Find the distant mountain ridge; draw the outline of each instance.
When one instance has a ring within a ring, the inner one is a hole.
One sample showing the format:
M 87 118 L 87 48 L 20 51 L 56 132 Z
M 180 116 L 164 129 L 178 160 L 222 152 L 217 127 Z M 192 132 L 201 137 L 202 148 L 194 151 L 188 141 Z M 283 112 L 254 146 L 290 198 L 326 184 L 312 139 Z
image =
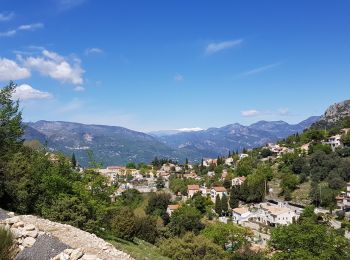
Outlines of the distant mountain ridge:
M 96 161 L 101 162 L 105 165 L 120 165 L 131 161 L 136 162 L 150 162 L 154 157 L 169 158 L 182 162 L 187 158 L 192 161 L 200 161 L 201 158 L 227 155 L 229 151 L 257 147 L 265 144 L 269 142 L 274 142 L 297 132 L 301 132 L 307 127 L 316 122 L 319 117 L 311 117 L 295 125 L 280 121 L 260 121 L 249 126 L 244 126 L 237 123 L 228 125 L 218 128 L 213 127 L 206 130 L 196 131 L 177 131 L 169 132 L 159 131 L 155 133 L 148 134 L 131 130 L 126 128 L 115 126 L 95 125 L 58 121 L 42 121 L 26 123 L 25 139 L 30 140 L 36 139 L 43 143 L 47 142 L 48 148 L 54 151 L 61 151 L 69 156 L 74 152 L 79 162 L 85 166 L 88 164 L 88 158 L 87 151 L 93 151 Z

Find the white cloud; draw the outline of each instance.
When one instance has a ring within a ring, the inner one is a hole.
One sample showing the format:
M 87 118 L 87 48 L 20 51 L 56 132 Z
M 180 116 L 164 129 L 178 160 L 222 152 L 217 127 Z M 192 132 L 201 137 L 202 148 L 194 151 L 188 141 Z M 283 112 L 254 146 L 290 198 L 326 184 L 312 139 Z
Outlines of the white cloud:
M 85 88 L 81 86 L 76 86 L 74 89 L 74 91 L 81 92 L 85 91 Z
M 7 30 L 9 31 L 1 32 L 0 33 L 0 37 L 10 37 L 15 35 L 16 34 L 16 30 Z
M 224 42 L 211 43 L 206 47 L 205 52 L 207 54 L 213 54 L 222 51 L 226 49 L 232 48 L 240 45 L 243 41 L 243 39 L 236 39 L 238 40 L 222 41 Z
M 24 58 L 20 55 L 17 56 L 20 61 L 24 64 L 22 65 L 29 69 L 38 71 L 41 75 L 48 76 L 59 81 L 63 83 L 71 83 L 75 85 L 79 85 L 83 84 L 83 74 L 85 71 L 81 68 L 81 64 L 80 60 L 76 58 L 69 60 L 62 56 L 57 53 L 46 50 L 42 50 L 41 56 L 37 57 L 30 56 Z
M 29 85 L 27 84 L 23 84 L 15 88 L 15 90 L 12 96 L 13 99 L 25 100 L 40 99 L 49 99 L 53 97 L 51 93 L 45 92 L 35 89 Z
M 81 109 L 84 105 L 84 103 L 80 100 L 81 99 L 75 98 L 69 102 L 64 105 L 57 110 L 58 113 L 63 114 L 70 112 L 77 111 Z
M 28 24 L 19 26 L 18 29 L 19 30 L 28 31 L 32 31 L 43 28 L 45 26 L 41 23 L 35 23 L 31 24 Z
M 78 6 L 84 3 L 85 2 L 87 1 L 85 0 L 57 0 L 57 3 L 60 10 L 68 10 Z
M 14 15 L 15 16 L 14 12 L 2 12 L 4 13 L 0 13 L 0 22 L 4 21 L 8 21 L 12 19 L 13 19 Z
M 17 29 L 14 29 L 3 32 L 0 32 L 0 37 L 8 37 L 16 35 L 18 31 L 34 31 L 38 29 L 40 29 L 44 27 L 44 24 L 40 23 L 34 23 L 32 24 L 28 24 L 19 26 Z
M 178 82 L 183 81 L 184 80 L 184 76 L 180 74 L 177 73 L 174 77 L 174 80 Z
M 176 129 L 177 131 L 186 132 L 190 132 L 201 131 L 204 129 L 197 127 L 193 127 L 195 128 L 184 128 Z
M 99 54 L 103 53 L 103 50 L 99 48 L 87 48 L 85 51 L 85 55 Z
M 250 110 L 242 111 L 241 114 L 243 117 L 253 117 L 258 116 L 262 114 L 262 112 L 254 109 L 252 109 Z
M 30 72 L 27 68 L 21 67 L 15 62 L 15 61 L 4 58 L 0 58 L 0 81 L 4 81 L 17 80 L 27 78 L 31 76 Z
M 272 64 L 271 64 L 260 67 L 244 72 L 242 75 L 246 76 L 253 75 L 260 73 L 261 73 L 270 69 L 278 66 L 282 64 L 280 63 L 274 63 Z

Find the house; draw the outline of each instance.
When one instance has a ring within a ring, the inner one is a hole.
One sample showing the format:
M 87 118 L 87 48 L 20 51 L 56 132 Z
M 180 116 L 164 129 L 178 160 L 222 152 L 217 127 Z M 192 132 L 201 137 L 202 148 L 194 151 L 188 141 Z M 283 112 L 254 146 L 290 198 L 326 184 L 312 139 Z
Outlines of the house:
M 246 154 L 243 153 L 239 155 L 239 158 L 240 160 L 244 158 L 249 157 L 249 156 L 250 155 Z
M 230 157 L 225 159 L 225 164 L 231 166 L 232 165 L 234 161 L 233 158 Z
M 349 211 L 350 209 L 350 182 L 347 183 L 347 188 L 346 193 L 343 199 L 343 208 L 345 211 Z
M 305 143 L 307 144 L 303 144 L 300 148 L 302 152 L 308 153 L 310 145 L 310 143 Z
M 336 148 L 341 147 L 342 147 L 341 136 L 340 134 L 336 135 L 335 135 L 328 138 L 326 142 L 323 143 L 330 145 L 332 149 L 332 151 L 335 151 Z
M 215 172 L 213 171 L 208 171 L 207 176 L 210 177 L 214 177 L 215 176 Z
M 283 225 L 287 225 L 291 224 L 299 218 L 299 214 L 298 214 L 293 210 L 281 204 L 277 205 L 272 205 L 268 203 L 260 203 L 260 208 L 258 212 L 255 217 L 256 217 L 256 220 L 266 225 L 272 226 Z
M 209 190 L 206 186 L 202 186 L 201 185 L 200 190 L 202 194 L 202 196 L 206 197 L 209 193 L 210 195 L 210 188 Z
M 238 224 L 240 224 L 245 221 L 249 221 L 248 220 L 251 215 L 251 213 L 248 208 L 240 207 L 238 208 L 236 208 L 232 209 L 232 220 Z
M 244 176 L 239 176 L 241 177 L 236 177 L 233 179 L 232 180 L 232 186 L 239 186 L 243 184 L 243 183 L 246 179 L 246 177 Z
M 220 200 L 225 194 L 227 197 L 227 191 L 225 187 L 212 187 L 210 192 L 211 198 L 212 201 L 215 202 L 217 194 L 218 196 L 219 194 Z
M 166 212 L 167 212 L 170 217 L 174 211 L 180 207 L 180 205 L 174 204 L 170 204 L 172 205 L 168 205 Z
M 200 191 L 200 189 L 199 185 L 188 185 L 187 188 L 188 186 L 187 190 L 188 196 L 189 198 L 193 197 L 194 194 Z
M 227 170 L 223 170 L 222 174 L 221 175 L 221 181 L 223 181 L 227 178 L 228 174 Z

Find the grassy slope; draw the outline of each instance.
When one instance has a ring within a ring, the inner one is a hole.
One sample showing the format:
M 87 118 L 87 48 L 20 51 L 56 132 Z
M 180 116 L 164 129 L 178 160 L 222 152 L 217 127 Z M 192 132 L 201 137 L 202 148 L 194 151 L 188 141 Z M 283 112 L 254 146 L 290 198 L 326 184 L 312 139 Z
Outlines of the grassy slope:
M 168 260 L 170 259 L 161 255 L 158 248 L 157 247 L 142 240 L 137 239 L 136 238 L 134 242 L 131 242 L 116 238 L 108 240 L 108 241 L 113 244 L 116 248 L 131 255 L 134 259 L 139 260 Z

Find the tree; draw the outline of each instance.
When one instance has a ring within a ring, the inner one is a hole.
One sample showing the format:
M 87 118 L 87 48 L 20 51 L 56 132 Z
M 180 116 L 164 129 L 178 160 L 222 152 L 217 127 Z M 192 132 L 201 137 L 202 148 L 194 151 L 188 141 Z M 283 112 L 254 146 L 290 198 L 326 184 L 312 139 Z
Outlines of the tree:
M 248 176 L 248 175 L 253 173 L 253 160 L 249 157 L 247 157 L 242 159 L 238 162 L 236 170 L 236 174 L 239 176 Z
M 227 188 L 225 189 L 228 190 L 231 188 L 232 182 L 231 180 L 225 179 L 223 182 L 223 187 Z
M 252 232 L 248 229 L 232 223 L 227 223 L 218 222 L 209 225 L 204 229 L 202 230 L 200 234 L 208 238 L 218 245 L 225 249 L 232 248 L 230 249 L 236 250 L 250 244 L 248 239 L 252 237 Z
M 156 186 L 157 190 L 160 190 L 164 188 L 165 187 L 165 183 L 163 178 L 164 177 L 160 176 L 158 178 L 157 176 L 156 182 Z
M 228 212 L 228 200 L 226 195 L 224 194 L 222 195 L 221 204 L 222 212 L 226 215 Z
M 271 237 L 269 244 L 272 249 L 280 251 L 274 255 L 273 259 L 349 259 L 350 255 L 350 241 L 341 235 L 340 235 L 332 228 L 326 225 L 316 223 L 305 216 L 304 219 L 298 223 L 291 224 L 287 226 L 282 226 L 275 228 L 271 231 Z
M 207 238 L 201 235 L 197 236 L 192 233 L 186 233 L 182 238 L 177 237 L 166 239 L 161 242 L 159 246 L 161 251 L 163 255 L 176 260 L 190 259 L 195 260 L 220 260 L 226 258 L 226 254 L 222 248 L 211 241 Z
M 216 195 L 215 204 L 215 211 L 220 217 L 222 214 L 222 205 L 221 200 L 219 195 Z
M 134 214 L 130 209 L 126 207 L 121 207 L 117 212 L 112 218 L 111 223 L 111 227 L 112 231 L 116 234 L 117 237 L 127 240 L 133 240 L 134 236 L 136 235 L 137 231 L 136 219 Z
M 137 237 L 150 243 L 153 244 L 155 243 L 157 238 L 159 234 L 157 226 L 156 218 L 151 216 L 146 216 L 144 217 L 140 217 L 136 218 L 136 237 Z
M 8 83 L 10 84 L 0 90 L 0 162 L 6 158 L 2 158 L 6 155 L 10 156 L 9 152 L 15 152 L 19 150 L 23 143 L 22 137 L 24 130 L 22 124 L 22 114 L 19 110 L 19 101 L 12 101 L 12 95 L 15 90 L 16 86 L 13 82 Z
M 73 168 L 74 168 L 78 165 L 77 164 L 76 158 L 74 153 L 72 154 L 71 163 Z
M 238 186 L 232 186 L 230 193 L 230 199 L 229 201 L 231 210 L 232 209 L 237 208 L 239 205 L 240 187 Z
M 167 209 L 167 207 L 170 203 L 170 194 L 166 193 L 151 193 L 149 198 L 148 203 L 145 210 L 146 212 L 146 214 L 153 215 L 163 216 Z
M 210 199 L 203 196 L 202 195 L 202 194 L 198 192 L 196 193 L 195 193 L 191 199 L 190 204 L 202 213 L 202 214 L 206 212 L 207 205 L 208 206 L 212 204 L 212 201 Z
M 200 212 L 196 209 L 192 207 L 186 205 L 181 207 L 172 213 L 170 220 L 170 222 L 168 225 L 169 230 L 172 235 L 177 236 L 183 235 L 187 232 L 193 232 L 197 235 L 201 229 L 205 226 L 201 223 L 201 216 Z
M 346 132 L 348 133 L 342 135 L 341 140 L 342 143 L 346 146 L 350 146 L 350 131 Z

